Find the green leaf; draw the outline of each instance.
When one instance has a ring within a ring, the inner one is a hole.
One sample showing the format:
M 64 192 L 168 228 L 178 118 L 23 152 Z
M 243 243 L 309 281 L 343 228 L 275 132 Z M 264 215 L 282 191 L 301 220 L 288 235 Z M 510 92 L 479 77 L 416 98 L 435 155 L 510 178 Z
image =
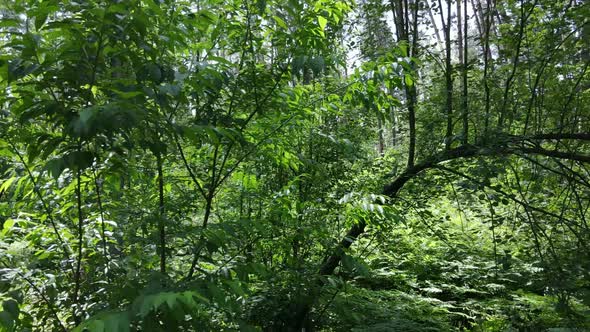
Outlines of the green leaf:
M 404 79 L 406 86 L 410 87 L 413 86 L 414 82 L 412 76 L 408 74 L 405 74 L 404 77 Z
M 89 332 L 110 332 L 105 330 L 105 323 L 101 320 L 94 320 L 87 327 Z
M 18 27 L 22 24 L 21 23 L 18 19 L 6 17 L 3 17 L 0 21 L 0 28 L 13 27 Z
M 130 325 L 129 314 L 126 312 L 120 312 L 122 313 L 111 314 L 105 321 L 105 331 L 122 332 L 128 332 L 130 329 Z
M 62 158 L 57 158 L 51 160 L 46 163 L 45 168 L 52 176 L 55 180 L 57 180 L 66 167 L 66 164 Z
M 113 90 L 120 98 L 127 99 L 131 99 L 144 94 L 144 92 L 142 91 L 130 91 L 124 92 L 126 91 L 120 91 L 115 89 Z
M 277 24 L 278 25 L 282 28 L 286 30 L 288 30 L 288 26 L 287 25 L 283 19 L 275 15 L 273 18 Z
M 4 221 L 2 234 L 6 234 L 16 223 L 15 219 L 8 219 Z
M 45 23 L 47 21 L 48 15 L 47 11 L 42 11 L 42 12 L 38 14 L 35 18 L 35 28 L 37 31 L 41 30 L 42 27 Z
M 82 170 L 87 168 L 91 166 L 94 160 L 94 154 L 89 151 L 74 151 L 64 156 L 64 158 L 66 167 L 73 170 Z
M 1 327 L 5 328 L 0 330 L 4 331 L 12 331 L 12 329 L 14 325 L 14 318 L 10 313 L 6 311 L 2 311 L 1 313 L 0 311 L 0 327 Z
M 194 25 L 202 32 L 204 32 L 208 30 L 211 25 L 217 21 L 217 18 L 215 14 L 208 10 L 203 10 L 199 11 L 195 18 Z
M 211 61 L 215 61 L 220 64 L 228 65 L 232 65 L 233 63 L 227 59 L 226 58 L 212 55 L 210 55 L 206 58 Z
M 6 57 L 0 57 L 0 82 L 4 82 L 3 81 L 8 79 L 9 75 L 8 68 L 9 70 L 8 62 Z
M 364 262 L 360 262 L 355 258 L 354 257 L 347 254 L 343 254 L 345 255 L 342 258 L 342 263 L 344 268 L 360 276 L 368 276 L 369 272 L 368 268 Z
M 0 193 L 2 193 L 6 191 L 11 185 L 16 179 L 17 181 L 17 177 L 11 177 L 3 182 L 1 186 L 0 184 Z
M 325 17 L 321 16 L 318 16 L 317 19 L 320 28 L 323 32 L 325 29 L 328 21 Z
M 87 126 L 90 119 L 91 119 L 95 112 L 95 109 L 93 108 L 86 108 L 79 113 L 79 118 L 82 124 L 86 126 Z
M 158 4 L 153 0 L 147 0 L 145 2 L 152 11 L 157 15 L 164 15 L 164 13 Z
M 8 299 L 2 303 L 3 310 L 9 312 L 14 318 L 18 317 L 20 311 L 19 308 L 18 303 L 13 299 Z
M 182 293 L 180 298 L 178 299 L 181 301 L 187 305 L 187 306 L 192 308 L 197 306 L 197 301 L 200 302 L 207 304 L 211 303 L 210 302 L 207 298 L 196 292 L 192 291 L 187 291 Z M 195 299 L 197 300 L 196 302 Z
M 166 304 L 168 305 L 169 309 L 173 310 L 176 305 L 177 305 L 178 301 L 178 295 L 173 293 L 169 293 L 165 298 Z
M 153 296 L 147 296 L 142 298 L 139 309 L 138 316 L 143 318 L 144 317 L 151 312 L 152 308 L 152 301 Z
M 83 323 L 72 330 L 72 332 L 130 332 L 130 325 L 129 314 L 127 311 L 119 312 L 115 312 L 107 311 L 98 314 Z

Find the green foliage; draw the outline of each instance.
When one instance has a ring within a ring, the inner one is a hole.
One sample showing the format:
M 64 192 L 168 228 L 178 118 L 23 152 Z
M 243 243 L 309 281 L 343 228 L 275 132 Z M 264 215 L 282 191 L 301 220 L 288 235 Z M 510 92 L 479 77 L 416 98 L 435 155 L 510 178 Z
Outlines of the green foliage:
M 469 140 L 461 139 L 459 107 L 449 117 L 440 110 L 450 93 L 439 65 L 442 52 L 428 45 L 428 3 L 420 1 L 416 14 L 404 15 L 407 24 L 419 18 L 415 53 L 408 41 L 394 42 L 387 14 L 403 3 L 406 11 L 419 2 L 322 0 L 200 1 L 167 0 L 3 1 L 0 10 L 0 289 L 0 331 L 302 331 L 569 331 L 590 329 L 590 232 L 587 226 L 589 194 L 588 172 L 590 123 L 587 60 L 587 7 L 574 1 L 498 1 L 495 11 L 472 8 L 481 25 L 489 12 L 498 20 L 487 36 L 469 30 L 468 86 Z M 408 105 L 412 88 L 418 93 L 415 100 L 416 134 L 410 133 Z M 407 161 L 411 134 L 416 141 L 416 158 Z M 447 123 L 453 135 L 445 145 Z M 358 67 L 349 57 L 361 54 Z M 484 57 L 486 40 L 493 47 Z

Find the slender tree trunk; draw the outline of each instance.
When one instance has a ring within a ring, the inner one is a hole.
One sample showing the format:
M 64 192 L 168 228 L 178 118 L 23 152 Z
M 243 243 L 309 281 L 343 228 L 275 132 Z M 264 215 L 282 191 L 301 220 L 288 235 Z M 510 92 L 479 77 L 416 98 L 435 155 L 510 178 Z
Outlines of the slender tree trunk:
M 447 2 L 447 21 L 445 25 L 445 19 L 443 14 L 441 1 L 439 0 L 440 14 L 441 20 L 443 25 L 443 29 L 445 37 L 445 48 L 446 52 L 445 67 L 445 80 L 446 86 L 445 101 L 445 110 L 447 123 L 445 137 L 445 149 L 450 149 L 452 143 L 453 129 L 453 115 L 452 109 L 453 87 L 452 75 L 451 52 L 451 40 L 450 36 L 451 28 L 451 8 L 452 6 L 450 1 Z
M 412 43 L 410 46 L 409 33 L 409 10 L 407 1 L 397 0 L 391 0 L 390 2 L 396 28 L 396 33 L 398 42 L 405 42 L 408 47 L 408 55 L 412 57 L 417 57 L 417 43 L 418 33 L 417 29 L 418 5 L 417 1 L 413 3 L 413 15 L 414 21 L 412 25 L 413 30 L 412 33 Z M 408 152 L 407 167 L 411 167 L 414 165 L 416 141 L 415 116 L 415 108 L 417 91 L 414 83 L 409 85 L 404 82 L 404 87 L 406 99 L 406 106 L 408 110 L 409 136 L 409 145 Z M 409 75 L 415 75 L 414 61 L 411 61 L 412 71 Z
M 83 244 L 84 226 L 83 222 L 84 220 L 82 208 L 81 179 L 81 171 L 79 168 L 76 172 L 76 191 L 75 189 L 77 203 L 78 223 L 78 249 L 74 279 L 75 277 L 74 293 L 73 297 L 74 305 L 72 306 L 74 321 L 76 325 L 80 324 L 82 319 L 81 315 L 80 296 L 81 281 L 82 277 L 81 265 L 83 257 Z
M 460 58 L 462 65 L 462 117 L 463 127 L 462 144 L 468 144 L 469 140 L 468 103 L 468 81 L 467 77 L 468 67 L 468 25 L 467 4 L 467 0 L 464 0 L 463 5 L 463 29 L 461 29 L 462 18 L 461 13 L 461 0 L 457 1 L 458 6 L 457 10 L 458 14 L 458 39 Z
M 484 58 L 484 72 L 483 77 L 485 106 L 484 107 L 485 111 L 484 120 L 484 141 L 487 141 L 489 136 L 489 123 L 491 114 L 490 113 L 490 91 L 488 81 L 488 76 L 490 56 L 490 49 L 489 38 L 491 22 L 490 18 L 491 12 L 491 1 L 487 0 L 487 8 L 485 18 L 485 31 L 483 36 L 484 42 L 484 48 L 483 52 Z
M 158 188 L 159 195 L 158 214 L 159 237 L 160 239 L 160 273 L 166 274 L 166 233 L 165 220 L 164 189 L 163 166 L 162 156 L 159 152 L 157 156 Z
M 475 0 L 470 0 L 470 1 L 474 15 L 473 13 L 474 18 L 475 16 L 476 21 L 476 25 L 480 36 L 483 36 L 484 32 L 482 25 L 483 20 L 483 16 L 481 12 L 481 7 L 478 0 L 477 5 L 477 7 L 474 1 Z M 466 3 L 467 0 L 465 0 Z
M 198 247 L 195 252 L 186 279 L 189 280 L 193 277 L 200 255 L 200 253 L 204 246 L 204 242 L 205 238 L 202 232 L 198 242 Z M 207 194 L 206 199 L 205 213 L 204 214 L 202 228 L 203 232 L 207 227 L 210 216 L 212 209 L 212 202 L 215 194 L 214 189 L 210 189 Z
M 457 30 L 458 36 L 457 40 L 458 48 L 458 53 L 459 63 L 462 64 L 464 63 L 463 50 L 463 37 L 462 16 L 462 5 L 461 0 L 457 0 L 456 4 L 457 18 Z
M 383 156 L 384 154 L 385 147 L 384 136 L 384 132 L 382 120 L 379 116 L 377 120 L 378 122 L 378 149 L 379 155 Z
M 476 0 L 476 5 L 473 5 L 473 0 L 472 1 L 474 14 L 478 22 L 478 26 L 480 35 L 480 39 L 482 50 L 486 50 L 488 58 L 491 59 L 491 50 L 488 46 L 487 50 L 484 44 L 485 44 L 485 39 L 489 37 L 492 25 L 493 25 L 493 20 L 490 15 L 488 18 L 488 12 L 492 10 L 492 4 L 490 0 L 486 0 L 486 10 L 484 11 L 483 7 L 480 0 Z
M 415 157 L 416 135 L 416 131 L 415 106 L 417 102 L 417 92 L 416 83 L 418 74 L 415 66 L 415 62 L 412 58 L 411 63 L 412 73 L 415 77 L 414 82 L 410 87 L 411 108 L 409 108 L 410 138 L 410 149 L 411 155 L 408 156 L 408 166 L 413 166 Z M 418 28 L 419 0 L 415 0 L 413 4 L 412 38 L 411 57 L 416 59 L 418 56 L 418 37 L 419 39 Z
M 405 35 L 404 23 L 403 4 L 401 0 L 390 0 L 390 3 L 393 17 L 396 30 L 396 34 L 398 38 L 398 41 L 408 40 L 403 38 Z
M 416 136 L 416 122 L 415 113 L 416 93 L 417 95 L 416 89 L 414 84 L 410 87 L 406 87 L 406 94 L 408 101 L 409 125 L 409 144 L 407 166 L 408 168 L 413 167 L 415 158 Z
M 403 28 L 405 29 L 404 33 L 409 43 L 409 29 L 410 25 L 409 16 L 409 12 L 410 10 L 408 0 L 403 0 L 403 7 L 404 19 L 404 23 Z
M 517 70 L 520 58 L 520 54 L 521 44 L 523 37 L 525 27 L 528 19 L 532 13 L 536 5 L 537 1 L 532 4 L 531 9 L 525 13 L 523 0 L 521 2 L 521 11 L 519 29 L 517 40 L 517 44 L 512 62 L 513 66 L 506 82 L 504 91 L 502 105 L 500 109 L 500 112 L 497 125 L 497 129 L 499 130 L 503 128 L 505 119 L 507 115 L 507 108 L 509 96 L 509 92 Z
M 437 42 L 437 45 L 441 45 L 443 44 L 438 27 L 436 23 L 436 21 L 432 12 L 432 9 L 430 5 L 428 7 L 427 5 L 429 17 L 434 29 Z

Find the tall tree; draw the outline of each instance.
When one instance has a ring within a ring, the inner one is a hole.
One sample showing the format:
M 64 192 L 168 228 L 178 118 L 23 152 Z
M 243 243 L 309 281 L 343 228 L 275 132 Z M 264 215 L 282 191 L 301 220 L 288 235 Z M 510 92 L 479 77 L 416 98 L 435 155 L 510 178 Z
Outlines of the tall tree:
M 395 28 L 398 43 L 402 44 L 406 55 L 410 57 L 410 70 L 406 71 L 404 81 L 405 101 L 408 112 L 409 142 L 407 164 L 410 168 L 414 163 L 416 151 L 416 105 L 417 91 L 414 83 L 415 73 L 415 63 L 412 59 L 418 57 L 418 17 L 419 1 L 410 2 L 406 0 L 391 0 L 390 2 Z
M 0 266 L 0 330 L 118 331 L 329 330 L 445 331 L 587 329 L 590 256 L 588 218 L 590 203 L 590 105 L 586 31 L 588 6 L 578 1 L 529 0 L 500 2 L 466 1 L 368 0 L 358 4 L 338 0 L 242 1 L 49 1 L 3 1 L 0 25 L 0 131 Z M 387 150 L 383 127 L 396 125 L 396 142 Z M 344 33 L 361 22 L 361 44 Z M 457 43 L 453 42 L 453 10 L 457 14 Z M 453 85 L 454 63 L 462 83 Z M 440 23 L 443 40 L 431 34 Z M 359 66 L 347 59 L 360 53 Z M 467 30 L 474 17 L 479 30 Z

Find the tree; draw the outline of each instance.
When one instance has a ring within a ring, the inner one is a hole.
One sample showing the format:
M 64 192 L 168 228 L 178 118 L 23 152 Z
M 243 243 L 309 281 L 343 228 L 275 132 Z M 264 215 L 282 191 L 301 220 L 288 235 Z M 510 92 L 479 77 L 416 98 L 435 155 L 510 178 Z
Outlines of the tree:
M 49 1 L 5 1 L 2 7 L 0 73 L 1 96 L 0 184 L 2 295 L 1 325 L 4 330 L 122 331 L 135 330 L 298 330 L 305 329 L 460 330 L 543 329 L 561 327 L 587 327 L 588 293 L 588 232 L 590 113 L 588 106 L 587 5 L 574 1 L 529 0 L 501 2 L 364 1 L 356 7 L 349 1 L 149 1 Z M 340 46 L 356 12 L 361 17 L 361 65 L 344 76 L 349 51 Z M 384 129 L 391 124 L 396 143 L 385 144 Z M 441 22 L 443 39 L 437 41 L 428 36 Z M 479 22 L 477 31 L 468 31 L 468 20 Z M 460 73 L 461 84 L 454 84 L 455 73 Z

